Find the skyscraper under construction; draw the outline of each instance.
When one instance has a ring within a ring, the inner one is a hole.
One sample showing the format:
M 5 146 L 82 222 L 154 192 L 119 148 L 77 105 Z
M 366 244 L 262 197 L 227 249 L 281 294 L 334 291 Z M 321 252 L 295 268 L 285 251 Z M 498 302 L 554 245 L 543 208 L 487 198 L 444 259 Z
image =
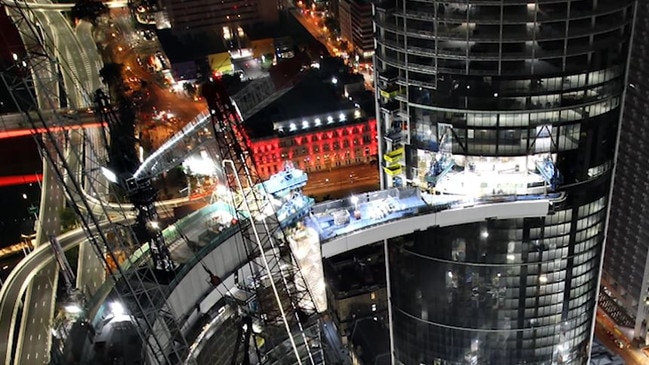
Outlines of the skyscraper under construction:
M 588 357 L 594 322 L 598 287 L 635 11 L 635 0 L 518 0 L 496 1 L 474 0 L 383 0 L 375 3 L 377 110 L 383 187 L 416 186 L 432 195 L 471 196 L 481 205 L 524 201 L 546 197 L 551 207 L 545 215 L 497 214 L 458 225 L 438 225 L 386 242 L 392 358 L 394 364 L 583 364 Z

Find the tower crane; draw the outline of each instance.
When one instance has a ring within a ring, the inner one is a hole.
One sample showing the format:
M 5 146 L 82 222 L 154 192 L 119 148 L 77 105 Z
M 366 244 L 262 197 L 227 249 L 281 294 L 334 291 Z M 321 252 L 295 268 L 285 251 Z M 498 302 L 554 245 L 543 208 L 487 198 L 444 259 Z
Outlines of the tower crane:
M 256 171 L 252 157 L 244 141 L 241 115 L 220 82 L 211 82 L 205 89 L 210 113 L 212 130 L 230 189 L 239 193 L 242 198 L 237 201 L 235 208 L 239 216 L 239 227 L 253 276 L 249 281 L 249 287 L 255 290 L 257 305 L 242 316 L 242 331 L 239 337 L 245 354 L 232 359 L 245 365 L 251 362 L 248 352 L 253 336 L 253 322 L 263 324 L 267 338 L 264 350 L 257 349 L 259 364 L 323 364 L 322 354 L 313 351 L 311 334 L 318 331 L 317 311 L 283 231 Z M 73 133 L 84 133 L 83 128 L 68 132 L 55 132 L 55 127 L 69 123 L 58 112 L 47 115 L 43 111 L 60 109 L 63 103 L 59 94 L 63 75 L 72 73 L 63 60 L 57 59 L 47 36 L 34 22 L 35 17 L 29 7 L 17 2 L 14 7 L 6 0 L 4 6 L 11 6 L 12 19 L 21 21 L 20 34 L 26 46 L 24 55 L 16 56 L 13 63 L 4 66 L 0 75 L 16 106 L 24 115 L 25 121 L 32 129 L 46 131 L 37 140 L 44 157 L 50 164 L 78 216 L 91 246 L 106 268 L 119 261 L 115 252 L 129 252 L 131 248 L 124 242 L 108 239 L 111 232 L 122 232 L 125 226 L 120 223 L 133 221 L 128 211 L 117 213 L 102 200 L 88 200 L 89 195 L 100 195 L 95 184 L 89 184 L 89 191 L 83 188 L 77 165 L 84 160 L 83 151 Z M 138 175 L 131 165 L 119 179 L 137 211 L 136 230 L 130 229 L 131 236 L 142 245 L 148 245 L 152 263 L 141 265 L 137 262 L 108 269 L 119 299 L 134 321 L 149 364 L 181 364 L 190 350 L 176 316 L 166 301 L 166 282 L 176 271 L 157 223 L 159 215 L 155 208 L 156 193 L 149 176 Z M 105 96 L 99 95 L 99 115 L 103 122 L 117 123 L 130 112 L 121 99 L 117 101 L 117 112 L 107 104 Z
M 282 353 L 274 353 L 275 357 L 286 363 L 315 365 L 323 361 L 321 354 L 313 354 L 305 327 L 317 325 L 315 319 L 317 312 L 313 300 L 281 226 L 265 187 L 256 170 L 254 161 L 245 141 L 245 132 L 240 111 L 231 99 L 222 82 L 217 79 L 203 85 L 202 91 L 210 112 L 212 130 L 218 147 L 227 184 L 231 191 L 238 192 L 241 199 L 233 202 L 235 210 L 240 216 L 239 224 L 251 270 L 255 274 L 252 280 L 258 303 L 258 313 L 250 313 L 263 322 L 267 327 L 274 328 L 277 337 L 288 345 L 289 350 Z
M 149 245 L 153 254 L 153 265 L 126 265 L 111 269 L 111 262 L 118 262 L 117 252 L 129 252 L 131 248 L 121 240 L 112 240 L 108 238 L 111 232 L 122 232 L 123 226 L 119 223 L 131 221 L 129 211 L 116 212 L 102 200 L 89 201 L 88 196 L 101 196 L 95 184 L 89 184 L 89 191 L 84 190 L 78 170 L 80 161 L 84 161 L 84 150 L 78 141 L 86 141 L 78 135 L 85 133 L 83 128 L 65 132 L 56 131 L 57 127 L 69 124 L 60 113 L 45 113 L 59 110 L 64 104 L 58 91 L 63 84 L 63 75 L 73 74 L 67 64 L 54 56 L 59 53 L 52 47 L 54 43 L 35 21 L 36 17 L 32 10 L 22 2 L 4 1 L 4 5 L 16 25 L 25 46 L 24 51 L 15 52 L 11 63 L 3 65 L 0 75 L 17 109 L 23 114 L 26 125 L 33 130 L 44 130 L 40 138 L 35 138 L 43 156 L 47 160 L 59 183 L 64 189 L 69 202 L 79 217 L 88 241 L 114 282 L 118 299 L 127 310 L 137 328 L 148 364 L 179 364 L 188 352 L 188 346 L 172 309 L 166 301 L 165 281 L 160 280 L 160 272 L 173 273 L 173 267 L 165 251 L 166 247 L 155 227 L 151 225 L 148 240 L 139 244 Z M 138 208 L 138 222 L 153 222 L 157 217 L 157 212 L 150 208 L 155 197 L 155 191 L 149 184 L 127 184 Z M 138 238 L 133 230 L 129 228 L 131 237 Z M 115 114 L 109 117 L 119 118 L 124 115 Z M 7 47 L 9 42 L 4 38 Z

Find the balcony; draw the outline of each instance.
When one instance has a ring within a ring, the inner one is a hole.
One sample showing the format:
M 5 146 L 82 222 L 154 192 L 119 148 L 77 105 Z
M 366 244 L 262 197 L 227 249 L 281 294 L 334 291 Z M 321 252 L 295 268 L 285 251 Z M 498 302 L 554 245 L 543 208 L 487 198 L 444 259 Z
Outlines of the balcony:
M 393 114 L 400 110 L 400 102 L 396 100 L 390 100 L 390 101 L 383 103 L 380 104 L 380 109 L 388 113 Z
M 390 68 L 385 71 L 381 72 L 378 73 L 378 77 L 379 81 L 381 81 L 387 84 L 390 84 L 395 82 L 399 77 L 399 73 L 398 69 Z

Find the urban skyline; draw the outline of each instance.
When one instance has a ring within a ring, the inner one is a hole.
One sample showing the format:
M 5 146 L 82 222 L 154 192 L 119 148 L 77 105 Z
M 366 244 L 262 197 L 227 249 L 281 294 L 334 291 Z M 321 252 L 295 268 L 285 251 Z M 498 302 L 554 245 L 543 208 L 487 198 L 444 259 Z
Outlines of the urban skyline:
M 635 157 L 620 163 L 620 180 L 632 182 L 618 190 L 612 185 L 616 156 L 645 156 L 634 146 L 639 130 L 642 137 L 644 116 L 633 109 L 645 100 L 642 93 L 644 65 L 631 46 L 636 1 L 569 0 L 529 4 L 525 1 L 500 4 L 445 1 L 428 5 L 412 0 L 386 0 L 373 2 L 375 45 L 373 72 L 377 122 L 361 113 L 356 84 L 326 70 L 309 71 L 357 105 L 344 113 L 331 109 L 299 115 L 273 123 L 285 151 L 265 153 L 278 147 L 277 139 L 250 141 L 251 154 L 264 169 L 251 173 L 271 176 L 264 188 L 272 195 L 275 175 L 290 174 L 292 166 L 317 175 L 319 193 L 330 183 L 320 166 L 352 173 L 339 184 L 350 185 L 351 197 L 315 204 L 300 195 L 303 182 L 288 196 L 279 194 L 278 222 L 289 238 L 305 245 L 315 239 L 323 261 L 356 254 L 354 249 L 375 242 L 385 265 L 384 292 L 377 299 L 375 288 L 361 288 L 358 301 L 331 302 L 340 315 L 362 304 L 366 317 L 385 309 L 391 364 L 425 364 L 583 363 L 588 359 L 595 328 L 600 276 L 604 273 L 605 292 L 635 314 L 635 329 L 626 346 L 645 334 L 646 248 L 641 244 L 644 230 L 619 231 L 628 221 L 642 217 L 643 201 L 638 198 L 622 205 L 628 190 L 642 191 Z M 171 286 L 166 304 L 169 328 L 199 325 L 189 310 L 195 297 L 197 314 L 215 316 L 224 309 L 235 323 L 249 320 L 234 315 L 219 286 L 236 284 L 227 289 L 256 286 L 238 257 L 226 255 L 222 267 L 199 266 L 186 272 L 189 281 L 199 280 L 207 271 L 219 297 L 202 283 L 200 292 L 188 292 L 188 286 Z M 307 2 L 291 10 L 286 1 L 272 7 L 292 14 L 303 24 L 311 22 L 317 26 L 314 37 L 349 59 L 349 70 L 359 71 L 359 60 L 369 55 L 366 45 L 367 22 L 359 19 L 361 2 L 343 0 L 337 5 L 350 22 L 340 28 L 345 39 L 354 33 L 347 50 L 338 49 L 341 41 L 321 20 L 327 5 Z M 264 78 L 265 67 L 252 50 L 231 59 L 235 76 Z M 205 255 L 214 266 L 217 245 L 234 246 L 236 240 L 221 237 L 222 243 L 192 237 L 202 228 L 187 228 L 190 236 L 162 234 L 167 239 L 184 241 L 193 250 L 206 244 L 215 250 Z M 377 163 L 383 192 L 366 192 L 353 186 L 364 178 L 353 171 Z M 276 61 L 285 67 L 300 47 L 280 40 Z M 175 66 L 159 50 L 151 58 L 168 81 Z M 265 105 L 267 100 L 231 95 L 245 115 L 252 105 Z M 350 335 L 351 344 L 333 358 L 368 356 Z M 221 232 L 235 222 L 210 214 L 208 231 Z M 328 161 L 329 152 L 341 147 L 350 149 L 339 168 Z M 233 32 L 245 42 L 259 42 L 243 34 L 246 21 L 217 32 Z M 353 138 L 367 132 L 377 134 L 378 152 L 374 161 L 374 143 L 363 134 L 361 146 Z M 196 197 L 215 183 L 209 178 L 197 180 Z M 246 353 L 253 334 L 243 328 L 239 335 Z M 188 21 L 178 33 L 199 32 L 202 25 Z M 104 302 L 100 321 L 111 321 L 111 302 Z M 124 62 L 141 62 L 135 44 Z M 214 132 L 223 157 L 232 151 L 224 148 L 218 127 Z M 633 268 L 630 282 L 625 282 L 621 262 Z M 338 345 L 326 327 L 320 329 L 326 341 Z M 171 124 L 176 120 L 168 106 L 169 117 L 153 114 Z M 294 161 L 280 172 L 284 153 Z M 178 257 L 177 242 L 169 259 L 188 264 Z M 235 340 L 230 323 L 223 341 Z M 354 243 L 339 240 L 342 231 L 354 238 Z M 359 260 L 375 259 L 378 251 L 372 250 Z M 317 130 L 333 131 L 340 140 L 334 140 Z M 313 206 L 308 217 L 301 213 L 301 205 Z M 630 264 L 629 249 L 642 251 Z M 292 344 L 296 356 L 303 354 L 300 343 Z M 88 175 L 90 187 L 103 177 Z M 610 237 L 605 260 L 604 243 L 607 229 Z M 173 31 L 175 22 L 172 10 L 167 13 Z M 201 147 L 203 158 L 216 152 Z M 138 79 L 147 74 L 127 68 Z M 315 335 L 307 330 L 304 345 Z M 313 365 L 323 355 L 309 356 Z M 638 13 L 649 12 L 649 6 L 640 6 Z M 185 354 L 182 345 L 172 351 Z M 251 95 L 265 92 L 262 86 Z M 159 353 L 159 358 L 177 355 Z M 635 29 L 643 35 L 643 24 Z M 139 11 L 138 19 L 149 15 Z M 308 246 L 290 247 L 302 251 Z

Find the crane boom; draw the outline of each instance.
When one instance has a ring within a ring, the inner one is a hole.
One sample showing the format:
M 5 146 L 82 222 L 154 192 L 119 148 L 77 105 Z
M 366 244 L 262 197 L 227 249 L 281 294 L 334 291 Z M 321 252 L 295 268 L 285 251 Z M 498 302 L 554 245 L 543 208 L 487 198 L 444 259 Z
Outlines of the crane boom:
M 110 264 L 119 262 L 119 254 L 128 254 L 133 250 L 124 240 L 109 240 L 110 233 L 123 230 L 117 220 L 128 221 L 127 211 L 112 212 L 105 201 L 89 202 L 88 196 L 100 196 L 95 184 L 89 184 L 89 190 L 84 190 L 77 165 L 85 160 L 80 141 L 86 141 L 79 134 L 85 133 L 83 127 L 75 130 L 57 132 L 58 126 L 69 124 L 60 113 L 51 112 L 61 109 L 62 100 L 59 94 L 60 87 L 63 83 L 63 74 L 73 72 L 56 57 L 56 51 L 49 45 L 53 43 L 34 19 L 38 19 L 27 5 L 18 6 L 16 2 L 5 2 L 26 46 L 24 54 L 14 54 L 13 61 L 1 70 L 0 76 L 16 107 L 23 115 L 28 126 L 35 131 L 42 131 L 42 138 L 35 138 L 46 160 L 51 167 L 71 206 L 80 218 L 80 222 L 89 242 L 114 282 L 116 296 L 131 317 L 144 348 L 142 354 L 152 365 L 175 364 L 185 357 L 189 348 L 172 307 L 163 299 L 167 295 L 165 285 L 157 280 L 160 267 L 133 264 L 114 267 Z M 135 236 L 131 227 L 127 227 L 131 236 Z M 153 246 L 157 242 L 148 242 Z
M 273 354 L 296 364 L 318 364 L 321 360 L 312 354 L 304 327 L 313 324 L 312 318 L 317 313 L 310 294 L 305 285 L 301 274 L 264 186 L 257 173 L 254 161 L 245 141 L 245 135 L 241 115 L 221 82 L 217 80 L 203 85 L 203 94 L 210 110 L 212 121 L 212 129 L 217 143 L 227 184 L 231 191 L 237 193 L 238 199 L 233 199 L 233 204 L 243 223 L 239 224 L 249 262 L 255 275 L 251 283 L 256 292 L 259 313 L 255 313 L 267 327 L 276 327 L 275 333 L 283 332 L 282 338 L 290 350 L 282 354 Z

